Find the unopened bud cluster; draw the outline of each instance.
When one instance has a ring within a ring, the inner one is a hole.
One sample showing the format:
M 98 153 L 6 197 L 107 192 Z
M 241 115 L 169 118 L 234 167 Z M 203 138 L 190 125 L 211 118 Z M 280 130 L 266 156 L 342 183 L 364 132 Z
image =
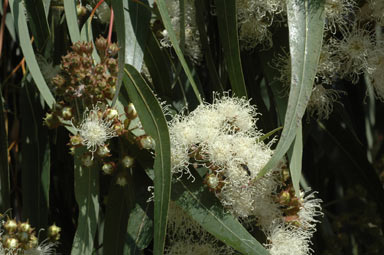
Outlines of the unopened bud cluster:
M 3 220 L 0 224 L 0 254 L 2 251 L 7 252 L 3 254 L 22 254 L 26 253 L 31 254 L 42 254 L 40 253 L 33 253 L 44 250 L 54 252 L 54 248 L 56 244 L 60 237 L 60 228 L 55 225 L 50 226 L 48 232 L 49 243 L 44 243 L 39 244 L 39 240 L 36 236 L 35 230 L 28 222 L 21 222 L 14 219 L 7 218 L 7 220 Z
M 105 38 L 99 37 L 95 43 L 97 52 L 100 57 L 100 63 L 95 63 L 92 54 L 94 49 L 92 42 L 77 42 L 70 48 L 73 50 L 62 58 L 61 69 L 61 73 L 54 77 L 52 81 L 56 95 L 68 104 L 73 106 L 72 103 L 76 98 L 83 99 L 88 106 L 100 102 L 106 102 L 107 99 L 112 99 L 115 92 L 115 86 L 117 78 L 118 68 L 117 55 L 119 48 L 115 43 L 109 44 Z

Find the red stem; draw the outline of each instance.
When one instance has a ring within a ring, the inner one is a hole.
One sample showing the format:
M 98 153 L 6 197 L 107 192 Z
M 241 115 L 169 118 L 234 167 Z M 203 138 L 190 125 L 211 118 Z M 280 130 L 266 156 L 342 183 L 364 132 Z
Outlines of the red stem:
M 112 43 L 111 42 L 111 39 L 113 27 L 114 17 L 114 13 L 112 7 L 111 8 L 110 21 L 109 25 L 108 38 L 108 44 Z

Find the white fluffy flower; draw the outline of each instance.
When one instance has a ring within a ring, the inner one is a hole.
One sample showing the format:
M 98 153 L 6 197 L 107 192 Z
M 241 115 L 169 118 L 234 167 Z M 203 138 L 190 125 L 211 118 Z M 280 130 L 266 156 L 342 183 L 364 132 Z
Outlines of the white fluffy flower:
M 326 0 L 324 4 L 325 13 L 327 21 L 326 26 L 325 28 L 331 31 L 331 33 L 335 34 L 336 32 L 336 26 L 344 26 L 348 24 L 348 19 L 352 19 L 349 16 L 354 14 L 354 11 L 357 7 L 357 3 L 353 0 Z
M 365 28 L 359 28 L 356 23 L 351 30 L 341 30 L 343 38 L 339 40 L 334 39 L 330 40 L 330 48 L 331 46 L 335 58 L 340 64 L 340 70 L 343 77 L 350 79 L 353 83 L 357 83 L 359 79 L 359 75 L 366 71 L 371 73 L 370 67 L 367 60 L 369 52 L 373 49 L 373 38 L 371 32 Z
M 44 240 L 46 241 L 41 242 L 37 247 L 28 249 L 24 251 L 23 255 L 51 255 L 56 254 L 56 247 L 57 243 L 49 242 L 48 240 Z
M 106 141 L 109 139 L 117 136 L 117 134 L 113 127 L 113 119 L 105 117 L 105 111 L 101 111 L 101 110 L 97 104 L 90 110 L 86 109 L 83 115 L 83 119 L 79 126 L 80 127 L 74 127 L 79 134 L 82 139 L 82 143 L 92 152 L 92 158 L 94 153 L 99 146 L 104 146 Z
M 279 225 L 277 225 L 271 232 L 268 238 L 269 244 L 266 245 L 271 255 L 305 255 L 313 253 L 309 246 L 309 239 L 308 241 L 309 236 L 307 232 L 300 230 L 302 229 L 289 228 Z
M 242 48 L 246 50 L 250 50 L 254 48 L 258 45 L 262 45 L 266 48 L 272 47 L 272 34 L 269 30 L 269 28 L 272 24 L 274 20 L 276 15 L 282 13 L 285 8 L 285 0 L 236 0 L 237 8 L 237 17 L 238 21 L 239 33 L 240 44 Z
M 308 113 L 311 117 L 317 115 L 318 119 L 328 119 L 330 114 L 333 110 L 333 104 L 338 101 L 338 100 L 341 96 L 342 92 L 332 89 L 325 88 L 323 85 L 319 84 L 313 87 L 312 92 L 307 108 Z
M 277 219 L 269 226 L 269 230 L 267 230 L 268 242 L 265 246 L 267 247 L 271 255 L 307 255 L 312 254 L 313 250 L 310 248 L 311 238 L 316 229 L 316 223 L 320 222 L 315 218 L 323 215 L 321 211 L 321 199 L 316 199 L 313 193 L 305 197 L 303 192 L 299 200 L 301 204 L 300 208 L 293 223 L 284 221 L 280 221 Z
M 276 187 L 276 182 L 264 181 L 270 177 L 265 177 L 255 182 L 251 182 L 272 156 L 272 151 L 269 146 L 259 140 L 263 133 L 255 128 L 258 114 L 255 107 L 250 105 L 249 101 L 239 98 L 232 98 L 226 95 L 221 98 L 215 96 L 213 104 L 202 104 L 187 116 L 183 115 L 175 117 L 169 125 L 171 141 L 172 173 L 189 173 L 189 167 L 191 163 L 207 167 L 215 166 L 216 170 L 211 170 L 213 175 L 223 177 L 223 185 L 215 185 L 222 190 L 216 193 L 222 204 L 237 216 L 246 217 L 253 213 L 256 194 L 263 192 L 261 183 L 265 182 L 274 186 L 269 191 Z

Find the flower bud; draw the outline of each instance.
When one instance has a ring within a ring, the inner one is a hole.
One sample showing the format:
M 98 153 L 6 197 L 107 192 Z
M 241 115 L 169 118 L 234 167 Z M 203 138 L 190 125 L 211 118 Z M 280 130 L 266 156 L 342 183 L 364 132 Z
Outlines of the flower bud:
M 47 234 L 50 240 L 53 241 L 58 241 L 60 238 L 60 234 L 61 228 L 59 227 L 54 224 L 52 225 L 48 228 Z
M 114 56 L 118 53 L 119 49 L 120 48 L 116 45 L 118 44 L 113 43 L 109 45 L 107 51 L 108 55 L 110 56 Z
M 77 16 L 84 16 L 86 14 L 87 10 L 85 7 L 80 4 L 79 3 L 76 7 Z
M 135 160 L 134 159 L 134 158 L 128 155 L 126 155 L 122 158 L 121 162 L 122 160 L 122 165 L 126 168 L 131 168 L 133 165 Z
M 30 238 L 28 246 L 31 248 L 34 248 L 38 246 L 38 241 L 37 237 L 33 234 L 29 236 L 31 237 Z
M 128 182 L 127 179 L 127 173 L 124 171 L 120 171 L 117 176 L 116 183 L 118 185 L 122 187 L 126 186 Z
M 66 82 L 65 78 L 61 75 L 57 74 L 59 75 L 56 75 L 53 79 L 52 77 L 52 82 L 55 86 L 59 88 L 63 86 L 64 86 L 64 85 Z
M 43 121 L 44 125 L 48 127 L 49 129 L 53 129 L 59 127 L 61 123 L 59 118 L 58 118 L 56 114 L 52 113 L 46 113 L 46 115 Z
M 150 150 L 150 149 L 154 150 L 155 148 L 155 143 L 154 139 L 151 136 L 145 135 L 138 137 L 138 140 L 140 148 L 146 149 Z
M 33 230 L 33 229 L 29 223 L 27 222 L 23 222 L 18 225 L 18 230 L 21 232 L 31 233 Z
M 100 146 L 98 147 L 97 152 L 96 152 L 98 156 L 102 158 L 111 156 L 109 147 L 107 146 L 109 145 L 104 144 L 106 145 Z
M 134 105 L 132 104 L 134 103 L 130 103 L 124 108 L 126 115 L 126 117 L 131 120 L 135 119 L 137 117 L 137 113 Z
M 104 174 L 109 175 L 113 174 L 116 168 L 116 164 L 113 162 L 106 162 L 108 163 L 104 163 L 102 167 L 102 170 Z
M 105 113 L 105 118 L 109 120 L 111 120 L 117 118 L 119 115 L 117 110 L 112 108 L 110 108 L 106 110 Z
M 108 41 L 103 37 L 101 36 L 97 38 L 95 42 L 96 48 L 99 54 L 100 55 L 104 56 L 105 55 L 105 51 L 108 45 Z
M 29 238 L 29 233 L 25 232 L 18 232 L 17 235 L 18 240 L 22 243 L 24 243 L 24 244 L 29 242 L 30 236 Z
M 17 230 L 18 226 L 16 221 L 11 219 L 9 219 L 5 222 L 4 226 L 5 230 L 10 234 L 14 233 Z
M 73 116 L 72 109 L 71 107 L 64 107 L 61 112 L 61 115 L 64 120 L 68 120 L 72 119 Z
M 91 167 L 93 165 L 93 161 L 92 156 L 90 153 L 87 153 L 83 154 L 83 155 L 81 159 L 82 163 L 83 166 L 87 167 Z
M 17 249 L 19 245 L 19 241 L 15 238 L 11 237 L 9 237 L 5 240 L 4 245 L 4 247 L 7 249 L 13 250 L 11 249 Z
M 70 136 L 70 145 L 76 147 L 81 146 L 79 145 L 83 145 L 82 144 L 83 139 L 78 135 L 74 135 L 76 136 Z

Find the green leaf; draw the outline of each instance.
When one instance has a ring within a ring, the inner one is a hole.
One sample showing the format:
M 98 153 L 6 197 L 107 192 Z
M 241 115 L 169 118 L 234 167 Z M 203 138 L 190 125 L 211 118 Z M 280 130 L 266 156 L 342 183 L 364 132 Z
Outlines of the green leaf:
M 182 208 L 197 222 L 206 230 L 220 240 L 243 254 L 253 255 L 267 255 L 268 253 L 266 249 L 239 223 L 230 213 L 226 213 L 217 199 L 212 193 L 205 189 L 201 179 L 198 176 L 193 183 L 185 177 L 177 181 L 172 188 L 172 200 L 174 201 Z
M 222 92 L 224 91 L 220 78 L 216 69 L 216 65 L 214 61 L 212 51 L 210 46 L 206 29 L 207 23 L 206 18 L 212 15 L 206 10 L 210 7 L 205 6 L 209 3 L 204 0 L 195 0 L 196 14 L 196 21 L 199 32 L 201 44 L 202 44 L 202 52 L 204 52 L 206 63 L 212 83 L 213 83 L 212 87 L 217 91 Z
M 24 87 L 20 95 L 20 107 L 22 119 L 21 133 L 22 149 L 21 153 L 22 157 L 22 170 L 21 174 L 23 198 L 23 219 L 27 220 L 38 229 L 42 228 L 46 228 L 48 217 L 49 197 L 50 175 L 50 149 L 48 131 L 47 127 L 43 127 L 42 119 L 44 112 L 40 102 L 39 94 L 35 90 L 29 82 L 24 82 Z
M 80 148 L 75 151 L 75 166 L 74 170 L 75 182 L 75 197 L 78 205 L 79 211 L 77 226 L 71 253 L 73 255 L 92 255 L 94 244 L 94 238 L 96 233 L 99 215 L 99 173 L 100 169 L 95 161 L 91 167 L 86 167 L 82 166 L 81 158 L 84 152 L 86 152 L 85 148 Z
M 66 20 L 68 28 L 68 29 L 72 43 L 74 43 L 80 41 L 80 32 L 79 28 L 77 15 L 76 0 L 64 0 L 64 7 Z
M 30 42 L 30 39 L 27 22 L 25 15 L 26 12 L 23 1 L 19 0 L 10 0 L 9 2 L 14 20 L 16 25 L 16 29 L 19 35 L 19 43 L 30 72 L 35 83 L 40 92 L 48 106 L 51 108 L 55 102 L 55 99 L 52 94 L 47 84 L 44 79 L 36 59 L 35 53 Z
M 238 97 L 248 97 L 244 78 L 241 64 L 239 43 L 238 34 L 236 6 L 236 0 L 228 0 L 224 1 L 220 0 L 215 0 L 217 18 L 218 22 L 219 33 L 221 41 L 223 47 L 223 51 L 228 71 L 229 78 L 234 95 Z
M 127 231 L 127 227 L 129 215 L 129 206 L 125 196 L 121 194 L 125 192 L 125 187 L 122 187 L 112 182 L 108 196 L 105 219 L 104 235 L 103 246 L 103 253 L 111 255 L 123 254 L 124 242 L 125 236 Z
M 294 189 L 297 197 L 300 197 L 300 184 L 302 165 L 303 147 L 303 143 L 302 126 L 301 126 L 297 128 L 296 132 L 295 142 L 293 143 L 292 152 L 290 155 L 290 160 L 289 167 L 291 175 L 291 177 Z
M 28 23 L 30 24 L 31 32 L 34 37 L 34 41 L 36 44 L 38 50 L 42 50 L 45 44 L 46 46 L 47 41 L 50 37 L 50 31 L 47 19 L 45 13 L 45 8 L 43 2 L 40 0 L 31 0 L 27 1 L 24 1 L 25 5 L 28 15 Z
M 142 254 L 142 250 L 146 248 L 150 243 L 152 239 L 153 235 L 153 222 L 148 216 L 149 211 L 150 207 L 150 203 L 146 203 L 144 208 L 137 203 L 135 207 L 131 212 L 129 217 L 130 217 L 128 224 L 127 233 L 125 240 L 124 252 L 121 254 L 126 254 L 137 255 Z
M 124 65 L 129 64 L 133 66 L 138 70 L 141 70 L 144 56 L 144 50 L 146 46 L 146 42 L 150 31 L 149 28 L 149 23 L 151 16 L 150 10 L 143 5 L 148 5 L 148 1 L 141 1 L 139 2 L 127 0 L 112 0 L 112 5 L 114 12 L 118 44 L 120 48 L 119 55 L 119 70 L 115 96 L 113 102 L 117 100 L 121 85 L 123 73 L 124 73 Z
M 43 77 L 40 69 L 38 65 L 34 51 L 30 42 L 30 37 L 26 20 L 24 4 L 22 0 L 10 0 L 10 5 L 12 13 L 15 23 L 16 27 L 19 37 L 19 42 L 26 62 L 37 87 L 48 106 L 51 108 L 55 102 L 55 100 L 48 86 Z
M 166 5 L 165 0 L 159 0 L 157 1 L 156 1 L 164 26 L 166 29 L 168 33 L 170 40 L 175 51 L 190 83 L 197 99 L 200 103 L 202 103 L 202 99 L 197 85 L 194 80 L 193 75 L 187 63 L 180 47 L 179 42 L 173 29 Z
M 274 168 L 288 150 L 296 136 L 297 130 L 301 126 L 301 122 L 311 93 L 315 76 L 321 48 L 325 17 L 323 3 L 321 0 L 306 0 L 304 1 L 290 0 L 287 3 L 287 9 L 289 33 L 290 46 L 292 69 L 291 74 L 291 86 L 285 118 L 284 126 L 281 137 L 274 153 L 271 159 L 259 174 L 258 177 L 263 176 L 269 170 Z M 297 170 L 293 170 L 295 177 L 293 178 L 298 178 L 297 174 Z M 299 180 L 293 179 L 293 183 Z
M 148 39 L 144 56 L 145 63 L 151 76 L 156 92 L 161 97 L 171 97 L 171 87 L 170 68 L 171 64 L 169 60 L 164 53 L 160 47 L 158 41 L 153 33 L 151 33 Z
M 0 208 L 1 212 L 5 212 L 7 210 L 11 207 L 10 198 L 10 179 L 8 161 L 8 139 L 6 131 L 5 113 L 4 110 L 2 92 L 0 85 Z
M 132 65 L 126 65 L 125 69 L 125 73 L 123 78 L 124 84 L 129 96 L 136 108 L 141 122 L 146 133 L 152 137 L 156 142 L 155 153 L 155 160 L 154 164 L 155 178 L 154 183 L 155 189 L 154 208 L 154 220 L 156 223 L 154 227 L 154 254 L 162 254 L 163 252 L 165 241 L 168 206 L 170 197 L 171 183 L 170 147 L 169 134 L 167 124 L 160 105 L 155 96 L 137 70 Z

